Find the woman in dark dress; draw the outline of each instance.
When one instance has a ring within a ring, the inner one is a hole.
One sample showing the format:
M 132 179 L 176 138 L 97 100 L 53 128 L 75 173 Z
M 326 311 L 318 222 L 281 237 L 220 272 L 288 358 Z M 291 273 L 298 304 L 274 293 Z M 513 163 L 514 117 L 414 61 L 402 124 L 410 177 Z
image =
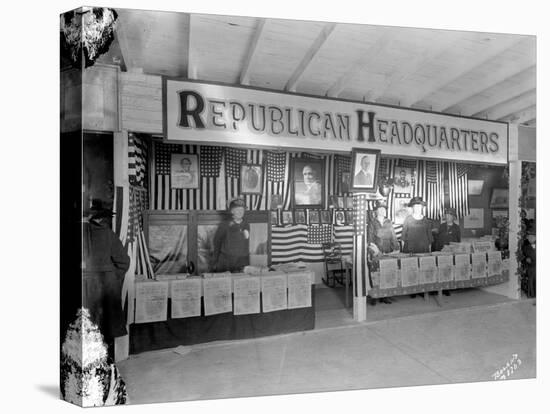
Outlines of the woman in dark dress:
M 236 199 L 230 202 L 229 210 L 231 214 L 231 220 L 221 223 L 214 237 L 214 254 L 213 258 L 214 262 L 214 271 L 219 272 L 229 271 L 232 272 L 241 272 L 245 266 L 249 265 L 249 250 L 250 228 L 249 223 L 244 219 L 245 211 L 245 202 L 241 199 Z
M 427 218 L 423 214 L 423 208 L 425 205 L 421 197 L 413 197 L 409 203 L 409 205 L 413 210 L 412 214 L 405 219 L 403 226 L 402 239 L 404 242 L 403 252 L 408 253 L 423 253 L 430 252 L 430 248 L 433 241 L 431 226 Z
M 435 250 L 440 251 L 444 248 L 445 245 L 448 245 L 452 242 L 461 242 L 461 235 L 460 228 L 455 222 L 457 217 L 455 209 L 451 208 L 445 208 L 445 222 L 441 223 L 438 230 L 435 242 Z M 450 290 L 443 290 L 442 293 L 447 296 L 450 296 Z

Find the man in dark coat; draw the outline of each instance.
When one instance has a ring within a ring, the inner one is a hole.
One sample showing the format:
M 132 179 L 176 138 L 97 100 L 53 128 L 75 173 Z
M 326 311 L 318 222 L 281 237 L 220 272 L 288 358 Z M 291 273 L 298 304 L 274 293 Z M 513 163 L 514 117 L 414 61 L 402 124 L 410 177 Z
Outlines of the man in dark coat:
M 130 264 L 130 260 L 120 240 L 108 226 L 102 223 L 103 219 L 111 216 L 112 212 L 97 207 L 88 218 L 83 220 L 82 227 L 83 246 L 82 257 L 82 271 L 83 307 L 89 310 L 93 322 L 97 324 L 108 346 L 113 350 L 115 337 L 126 335 L 126 320 L 123 312 L 121 294 L 123 281 Z

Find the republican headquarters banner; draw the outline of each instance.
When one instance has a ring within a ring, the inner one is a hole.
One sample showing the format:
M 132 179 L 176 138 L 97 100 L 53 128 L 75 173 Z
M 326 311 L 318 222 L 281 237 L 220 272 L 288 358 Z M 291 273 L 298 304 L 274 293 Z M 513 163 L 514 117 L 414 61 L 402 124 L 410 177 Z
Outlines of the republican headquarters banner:
M 354 148 L 376 149 L 387 155 L 494 164 L 506 164 L 508 160 L 508 127 L 506 123 L 455 116 L 423 111 L 337 100 L 328 98 L 319 98 L 254 89 L 176 80 L 163 78 L 163 105 L 165 138 L 169 141 L 243 145 L 250 148 L 267 147 L 279 147 L 291 149 L 312 149 L 337 152 L 349 152 Z

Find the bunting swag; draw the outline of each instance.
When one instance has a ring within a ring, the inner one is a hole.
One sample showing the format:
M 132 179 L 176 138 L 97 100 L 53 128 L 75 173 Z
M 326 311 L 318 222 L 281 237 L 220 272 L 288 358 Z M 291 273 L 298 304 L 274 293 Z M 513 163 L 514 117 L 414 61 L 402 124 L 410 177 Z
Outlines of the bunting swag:
M 447 163 L 448 168 L 449 186 L 449 192 L 450 206 L 456 210 L 457 216 L 458 218 L 462 218 L 470 214 L 469 210 L 468 191 L 468 169 L 466 165 L 451 162 Z
M 148 146 L 145 140 L 132 133 L 128 133 L 128 168 L 129 184 L 142 187 L 147 187 L 147 176 L 146 172 L 147 168 L 148 152 Z
M 444 166 L 443 162 L 429 161 L 425 161 L 426 169 L 426 178 L 425 195 L 422 199 L 426 201 L 426 210 L 427 208 L 426 216 L 430 219 L 439 220 L 444 217 Z

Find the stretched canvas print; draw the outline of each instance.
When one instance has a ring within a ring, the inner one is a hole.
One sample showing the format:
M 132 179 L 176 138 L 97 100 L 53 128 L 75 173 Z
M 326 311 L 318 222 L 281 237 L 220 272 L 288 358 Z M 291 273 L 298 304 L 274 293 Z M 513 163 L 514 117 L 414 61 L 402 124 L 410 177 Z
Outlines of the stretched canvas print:
M 484 381 L 535 377 L 536 217 L 536 39 L 533 35 L 452 30 L 99 7 L 83 7 L 60 15 L 61 241 L 60 396 L 68 402 L 85 407 Z

